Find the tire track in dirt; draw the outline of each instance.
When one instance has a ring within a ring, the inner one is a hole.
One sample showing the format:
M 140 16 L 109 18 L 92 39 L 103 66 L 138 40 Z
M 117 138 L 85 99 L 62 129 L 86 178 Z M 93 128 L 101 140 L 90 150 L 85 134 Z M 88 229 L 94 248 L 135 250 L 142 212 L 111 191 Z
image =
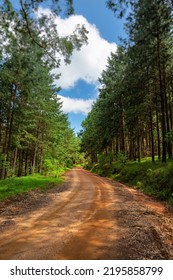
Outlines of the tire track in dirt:
M 66 191 L 59 193 L 54 192 L 51 197 L 50 202 L 39 209 L 14 217 L 14 223 L 1 233 L 0 240 L 0 259 L 173 259 L 173 239 L 171 238 L 173 231 L 173 218 L 171 212 L 166 212 L 166 208 L 164 204 L 157 202 L 140 192 L 108 179 L 102 178 L 80 168 L 76 168 L 66 173 L 66 180 L 68 187 Z

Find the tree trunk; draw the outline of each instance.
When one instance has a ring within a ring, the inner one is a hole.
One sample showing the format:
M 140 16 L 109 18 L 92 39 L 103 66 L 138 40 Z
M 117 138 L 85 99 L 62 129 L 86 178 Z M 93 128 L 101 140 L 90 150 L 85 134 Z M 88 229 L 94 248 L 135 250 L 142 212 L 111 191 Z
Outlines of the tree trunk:
M 165 163 L 166 163 L 166 131 L 165 114 L 165 97 L 163 85 L 162 72 L 162 68 L 160 54 L 160 38 L 158 34 L 157 39 L 157 48 L 158 62 L 159 80 L 160 95 L 161 105 L 161 119 L 162 137 L 162 162 Z
M 150 127 L 151 141 L 151 148 L 152 162 L 156 161 L 155 160 L 154 149 L 155 151 L 154 145 L 154 141 L 153 128 L 153 124 L 152 115 L 151 106 L 149 109 L 149 115 L 150 123 Z
M 15 149 L 15 150 L 13 162 L 13 166 L 14 174 L 16 174 L 16 168 L 17 158 L 18 152 L 18 148 Z
M 159 120 L 158 109 L 157 104 L 157 100 L 156 102 L 156 120 L 157 134 L 157 143 L 158 155 L 158 159 L 162 158 L 161 157 L 161 150 L 160 135 Z

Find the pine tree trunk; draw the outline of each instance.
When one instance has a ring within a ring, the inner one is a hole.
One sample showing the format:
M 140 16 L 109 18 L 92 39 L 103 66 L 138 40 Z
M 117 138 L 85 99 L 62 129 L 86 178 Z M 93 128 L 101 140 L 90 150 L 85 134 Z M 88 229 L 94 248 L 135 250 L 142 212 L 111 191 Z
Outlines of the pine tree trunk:
M 35 172 L 36 161 L 37 149 L 37 142 L 35 145 L 33 159 L 32 170 L 32 174 L 36 173 Z
M 19 155 L 19 162 L 18 173 L 18 177 L 22 176 L 23 166 L 23 150 L 21 147 Z
M 154 139 L 153 130 L 153 126 L 152 113 L 151 108 L 150 106 L 149 112 L 150 126 L 151 141 L 151 148 L 152 162 L 156 161 L 155 160 L 154 149 Z
M 161 157 L 161 150 L 160 135 L 159 120 L 158 109 L 157 104 L 157 100 L 156 102 L 156 120 L 157 134 L 157 143 L 158 155 L 158 159 L 162 158 Z
M 28 174 L 28 149 L 26 149 L 25 154 L 25 167 L 24 165 L 25 172 L 25 176 L 29 175 Z
M 169 109 L 170 121 L 170 125 L 171 131 L 173 128 L 173 120 L 172 107 L 172 99 L 171 94 L 171 90 L 170 88 L 169 95 Z
M 167 142 L 167 146 L 168 156 L 171 160 L 172 156 L 172 146 L 169 135 L 170 131 L 170 126 L 169 115 L 168 104 L 168 100 L 166 90 L 167 92 L 166 87 L 166 80 L 165 67 L 163 67 L 163 79 L 164 91 L 165 105 L 166 121 L 167 135 L 168 133 Z
M 163 85 L 162 72 L 161 60 L 160 55 L 160 39 L 158 34 L 157 39 L 157 48 L 158 62 L 159 80 L 160 95 L 161 105 L 161 119 L 162 137 L 162 162 L 165 163 L 166 163 L 166 131 L 165 112 L 165 97 Z
M 14 174 L 16 174 L 16 168 L 17 158 L 18 152 L 18 148 L 15 149 L 15 150 L 13 162 L 13 166 Z

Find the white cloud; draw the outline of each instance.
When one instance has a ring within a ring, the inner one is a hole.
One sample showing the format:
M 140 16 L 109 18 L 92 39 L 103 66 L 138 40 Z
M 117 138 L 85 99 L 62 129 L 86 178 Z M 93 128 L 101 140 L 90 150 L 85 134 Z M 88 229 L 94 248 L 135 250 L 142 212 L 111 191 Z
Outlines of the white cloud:
M 115 43 L 110 43 L 102 38 L 101 37 L 96 27 L 87 22 L 87 20 L 82 16 L 72 16 L 70 19 L 63 20 L 63 24 L 61 27 L 67 30 L 69 25 L 74 28 L 77 23 L 84 24 L 87 30 L 89 31 L 88 36 L 88 45 L 83 46 L 80 51 L 74 51 L 71 61 L 71 65 L 66 65 L 62 62 L 60 69 L 56 69 L 54 73 L 62 73 L 60 79 L 56 82 L 64 89 L 66 89 L 74 86 L 77 81 L 81 79 L 91 84 L 95 84 L 100 76 L 107 63 L 107 59 L 111 52 L 115 52 L 117 47 Z M 58 17 L 56 21 L 61 21 Z M 58 31 L 60 28 L 58 24 Z
M 63 97 L 65 96 L 58 95 L 58 99 L 59 97 L 63 103 L 63 107 L 62 108 L 65 114 L 66 113 L 76 113 L 74 114 L 80 113 L 84 115 L 86 115 L 90 112 L 92 105 L 95 100 L 93 99 L 88 99 L 86 100 L 82 99 L 78 99 L 67 97 Z
M 98 80 L 107 63 L 107 60 L 111 52 L 115 52 L 117 49 L 117 45 L 114 43 L 110 43 L 101 37 L 98 30 L 96 26 L 89 23 L 86 18 L 81 15 L 75 15 L 66 19 L 62 19 L 56 16 L 55 21 L 59 35 L 64 36 L 72 34 L 78 24 L 85 25 L 88 32 L 88 44 L 83 46 L 80 51 L 74 51 L 71 60 L 71 64 L 67 65 L 62 61 L 60 68 L 54 69 L 53 73 L 57 74 L 61 73 L 61 78 L 55 81 L 58 87 L 61 86 L 62 89 L 69 89 L 74 87 L 78 80 L 82 80 L 86 82 L 95 86 L 95 91 L 92 98 L 88 99 L 80 99 L 68 97 L 65 97 L 61 95 L 56 95 L 62 101 L 63 109 L 64 113 L 71 113 L 87 115 L 91 110 L 92 106 L 94 102 L 98 96 Z M 37 14 L 42 13 L 50 14 L 50 10 L 41 8 L 40 9 Z
M 57 85 L 62 87 L 63 89 L 67 89 L 73 87 L 78 80 L 83 80 L 91 84 L 95 84 L 100 76 L 107 63 L 107 59 L 111 52 L 115 52 L 117 48 L 116 43 L 110 43 L 101 37 L 98 30 L 96 26 L 91 24 L 81 15 L 74 15 L 66 19 L 63 19 L 59 17 L 54 18 L 56 23 L 58 32 L 60 36 L 72 34 L 75 29 L 75 27 L 79 24 L 85 25 L 86 29 L 89 31 L 88 36 L 88 45 L 83 46 L 80 51 L 74 51 L 71 60 L 71 64 L 66 66 L 63 61 L 60 68 L 53 71 L 55 73 L 61 73 L 60 79 L 56 81 Z M 40 8 L 39 13 L 43 13 L 50 14 L 50 10 Z

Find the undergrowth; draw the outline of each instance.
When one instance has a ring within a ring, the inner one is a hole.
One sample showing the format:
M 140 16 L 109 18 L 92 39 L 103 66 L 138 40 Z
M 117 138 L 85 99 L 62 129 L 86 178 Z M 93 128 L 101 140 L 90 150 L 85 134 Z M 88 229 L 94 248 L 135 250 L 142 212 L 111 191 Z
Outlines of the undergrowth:
M 152 163 L 150 158 L 145 158 L 140 163 L 132 161 L 128 161 L 124 164 L 118 161 L 111 163 L 97 164 L 92 167 L 91 171 L 92 171 L 102 176 L 106 176 L 118 181 L 129 184 L 130 185 L 141 190 L 146 193 L 160 199 L 161 200 L 166 201 L 171 204 L 173 204 L 173 160 L 168 160 L 166 164 L 163 164 L 161 161 L 157 160 L 153 163 Z
M 4 180 L 0 180 L 0 200 L 3 200 L 12 196 L 14 196 L 20 193 L 23 193 L 34 189 L 39 188 L 43 191 L 48 188 L 59 183 L 63 182 L 63 180 L 60 175 L 59 173 L 59 176 L 46 176 L 36 174 L 22 177 L 16 177 L 8 178 Z

